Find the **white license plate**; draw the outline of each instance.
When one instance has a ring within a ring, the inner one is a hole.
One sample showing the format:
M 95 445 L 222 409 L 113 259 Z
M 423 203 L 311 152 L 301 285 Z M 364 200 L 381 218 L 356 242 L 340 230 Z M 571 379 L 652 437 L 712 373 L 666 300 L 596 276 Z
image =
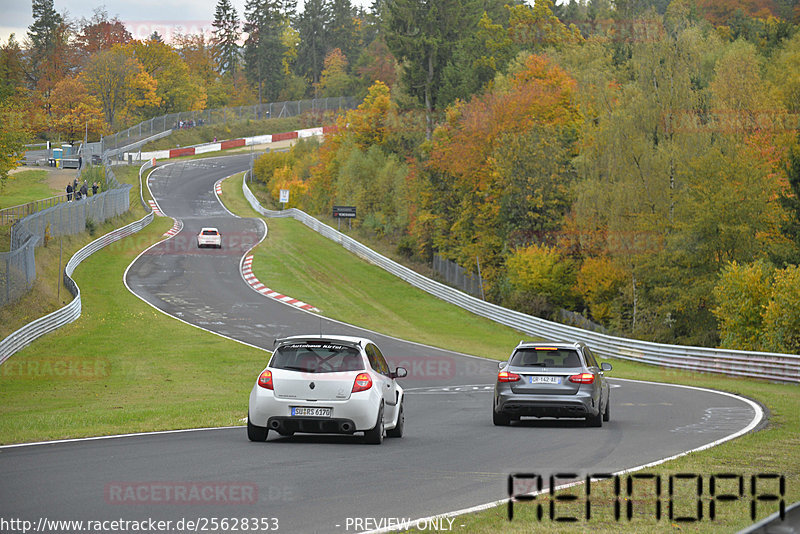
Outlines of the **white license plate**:
M 529 376 L 529 383 L 534 384 L 561 384 L 561 377 L 551 376 Z
M 331 417 L 332 413 L 332 408 L 305 407 L 291 407 L 291 416 L 302 416 L 325 417 Z

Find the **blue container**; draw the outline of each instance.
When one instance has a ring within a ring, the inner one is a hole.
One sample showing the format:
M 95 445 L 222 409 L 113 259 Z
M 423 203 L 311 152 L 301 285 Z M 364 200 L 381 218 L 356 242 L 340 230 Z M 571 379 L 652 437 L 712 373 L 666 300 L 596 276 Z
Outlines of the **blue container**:
M 62 144 L 63 156 L 64 157 L 70 157 L 72 154 L 72 145 L 70 144 Z
M 53 159 L 62 159 L 63 155 L 63 149 L 61 148 L 54 148 L 53 151 Z

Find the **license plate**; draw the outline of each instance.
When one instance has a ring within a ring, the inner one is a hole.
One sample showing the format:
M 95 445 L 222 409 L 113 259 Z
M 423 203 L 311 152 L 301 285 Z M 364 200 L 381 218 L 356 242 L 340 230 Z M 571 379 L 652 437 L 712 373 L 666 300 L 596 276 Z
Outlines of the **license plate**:
M 529 376 L 529 383 L 534 384 L 561 384 L 561 377 L 551 376 Z
M 302 416 L 325 417 L 331 417 L 332 413 L 332 408 L 310 407 L 291 407 L 291 416 Z

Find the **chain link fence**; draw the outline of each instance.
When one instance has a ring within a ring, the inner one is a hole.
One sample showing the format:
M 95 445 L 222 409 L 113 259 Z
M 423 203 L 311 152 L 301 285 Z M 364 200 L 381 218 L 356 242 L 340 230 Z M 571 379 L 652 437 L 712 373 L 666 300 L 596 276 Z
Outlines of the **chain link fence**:
M 434 254 L 433 259 L 433 270 L 443 278 L 447 284 L 457 288 L 477 298 L 483 298 L 483 293 L 481 280 L 479 276 L 467 270 L 451 260 L 448 260 L 438 254 Z
M 36 277 L 35 256 L 34 249 L 52 238 L 65 235 L 72 235 L 84 232 L 92 224 L 99 223 L 128 211 L 131 185 L 118 183 L 111 167 L 106 166 L 106 182 L 110 188 L 106 191 L 77 201 L 61 202 L 23 217 L 11 226 L 10 251 L 0 253 L 0 307 L 16 301 L 31 289 Z
M 136 125 L 115 134 L 103 137 L 100 146 L 87 147 L 87 153 L 105 153 L 129 146 L 147 138 L 188 125 L 201 126 L 248 120 L 260 120 L 272 118 L 281 118 L 297 116 L 307 112 L 323 112 L 357 107 L 357 100 L 353 97 L 336 97 L 284 102 L 259 104 L 236 107 L 172 113 L 143 121 Z

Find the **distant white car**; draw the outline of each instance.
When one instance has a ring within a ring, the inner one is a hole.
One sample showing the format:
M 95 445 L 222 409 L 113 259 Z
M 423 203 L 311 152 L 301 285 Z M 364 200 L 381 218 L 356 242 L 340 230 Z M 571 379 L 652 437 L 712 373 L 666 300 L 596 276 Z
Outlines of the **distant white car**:
M 271 429 L 283 436 L 290 436 L 296 432 L 350 434 L 363 431 L 367 443 L 380 444 L 384 437 L 402 437 L 404 423 L 403 390 L 395 379 L 407 376 L 407 370 L 399 367 L 392 371 L 377 346 L 369 339 L 345 336 L 294 336 L 276 341 L 276 347 L 268 364 L 258 378 L 250 394 L 247 426 L 249 440 L 254 441 L 265 441 Z
M 198 248 L 211 247 L 218 248 L 222 248 L 221 236 L 217 228 L 207 227 L 201 229 L 201 230 L 197 237 L 197 242 Z

